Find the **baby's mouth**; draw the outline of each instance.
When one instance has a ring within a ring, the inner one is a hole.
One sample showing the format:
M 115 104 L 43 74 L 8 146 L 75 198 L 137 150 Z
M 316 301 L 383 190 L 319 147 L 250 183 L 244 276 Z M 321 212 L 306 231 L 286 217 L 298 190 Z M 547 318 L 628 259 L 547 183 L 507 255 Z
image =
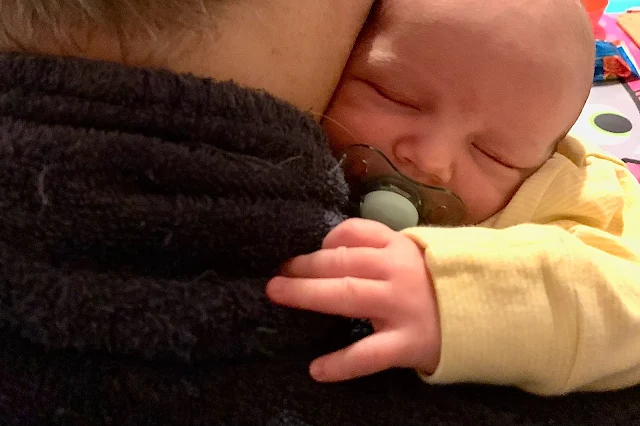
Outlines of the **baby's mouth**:
M 461 224 L 465 214 L 464 204 L 458 196 L 449 190 L 440 187 L 425 185 L 415 181 L 404 175 L 396 168 L 382 152 L 368 145 L 356 144 L 348 147 L 340 154 L 339 158 L 351 191 L 350 200 L 353 215 L 381 222 L 397 231 L 410 227 L 423 225 L 438 226 L 457 226 Z

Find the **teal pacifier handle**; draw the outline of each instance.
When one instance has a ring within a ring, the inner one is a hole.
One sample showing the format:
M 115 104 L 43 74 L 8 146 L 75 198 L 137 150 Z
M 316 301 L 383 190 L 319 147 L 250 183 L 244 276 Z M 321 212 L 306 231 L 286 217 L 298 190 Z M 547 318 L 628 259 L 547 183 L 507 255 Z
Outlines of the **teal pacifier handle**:
M 386 225 L 395 231 L 400 231 L 407 228 L 417 226 L 420 220 L 418 211 L 413 203 L 408 199 L 402 195 L 392 191 L 386 190 L 376 190 L 365 195 L 360 207 L 360 214 L 362 218 L 368 219 L 380 222 Z

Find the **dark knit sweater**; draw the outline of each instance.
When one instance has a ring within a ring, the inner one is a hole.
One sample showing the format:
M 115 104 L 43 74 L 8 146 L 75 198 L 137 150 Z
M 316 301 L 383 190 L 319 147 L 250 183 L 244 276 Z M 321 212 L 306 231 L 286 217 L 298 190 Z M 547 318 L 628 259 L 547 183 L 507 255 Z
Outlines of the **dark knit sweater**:
M 314 384 L 307 375 L 307 362 L 360 336 L 347 320 L 275 307 L 264 296 L 264 285 L 286 258 L 318 248 L 325 233 L 342 220 L 347 186 L 319 128 L 310 117 L 265 94 L 223 83 L 90 61 L 18 55 L 0 55 L 0 424 L 36 424 L 313 425 L 579 425 L 640 424 L 640 390 L 545 399 L 506 389 L 468 386 L 439 388 L 425 385 L 411 371 L 392 371 L 341 385 Z

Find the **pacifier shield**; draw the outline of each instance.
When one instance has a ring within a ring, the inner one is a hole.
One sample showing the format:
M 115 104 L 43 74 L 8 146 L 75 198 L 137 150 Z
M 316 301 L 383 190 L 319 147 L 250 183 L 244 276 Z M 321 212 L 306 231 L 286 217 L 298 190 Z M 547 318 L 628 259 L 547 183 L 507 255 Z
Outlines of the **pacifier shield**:
M 351 191 L 350 197 L 353 214 L 365 218 L 380 221 L 396 231 L 417 225 L 448 226 L 457 226 L 462 223 L 465 213 L 465 208 L 460 198 L 445 188 L 425 185 L 408 178 L 397 169 L 382 152 L 370 146 L 358 144 L 347 147 L 342 154 L 341 164 Z

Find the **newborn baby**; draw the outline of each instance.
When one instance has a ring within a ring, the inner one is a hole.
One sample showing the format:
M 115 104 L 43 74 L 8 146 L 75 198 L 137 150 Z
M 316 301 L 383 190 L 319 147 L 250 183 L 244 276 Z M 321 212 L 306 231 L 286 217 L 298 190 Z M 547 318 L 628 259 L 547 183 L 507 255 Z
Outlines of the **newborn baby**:
M 445 187 L 458 195 L 466 206 L 465 224 L 477 224 L 487 219 L 507 205 L 522 183 L 546 162 L 577 119 L 588 96 L 593 72 L 593 44 L 590 27 L 580 11 L 578 1 L 500 1 L 394 0 L 383 2 L 355 49 L 328 111 L 325 126 L 337 151 L 355 143 L 366 144 L 381 150 L 403 174 L 425 184 Z
M 374 334 L 342 350 L 313 361 L 310 374 L 319 381 L 344 380 L 395 367 L 414 368 L 430 383 L 476 382 L 515 386 L 539 394 L 560 394 L 576 390 L 606 390 L 640 383 L 640 222 L 640 187 L 621 161 L 614 159 L 567 135 L 582 110 L 590 90 L 594 63 L 594 43 L 590 24 L 579 0 L 493 0 L 487 3 L 471 0 L 382 0 L 359 39 L 323 122 L 337 154 L 353 144 L 365 144 L 382 152 L 402 175 L 423 184 L 443 188 L 456 194 L 464 204 L 463 228 L 415 227 L 396 232 L 374 221 L 353 218 L 331 231 L 320 251 L 291 260 L 267 287 L 267 294 L 278 304 L 372 321 Z

